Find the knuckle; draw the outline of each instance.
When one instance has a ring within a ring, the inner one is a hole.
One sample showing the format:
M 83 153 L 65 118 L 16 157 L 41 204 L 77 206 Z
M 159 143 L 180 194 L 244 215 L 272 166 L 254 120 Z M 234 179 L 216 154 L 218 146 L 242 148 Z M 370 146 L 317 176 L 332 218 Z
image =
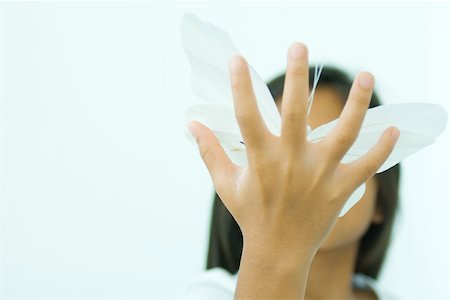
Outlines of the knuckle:
M 235 115 L 238 122 L 238 124 L 242 131 L 242 128 L 249 128 L 253 126 L 254 124 L 253 116 L 249 115 L 251 114 L 243 113 L 239 113 Z
M 378 163 L 376 162 L 367 162 L 363 167 L 363 175 L 365 178 L 369 178 L 370 177 L 375 173 L 378 168 Z
M 354 99 L 355 104 L 362 108 L 367 108 L 370 102 L 370 98 L 372 98 L 368 95 L 365 95 L 367 94 L 361 92 L 356 95 Z
M 236 109 L 235 112 L 236 119 L 241 122 L 248 122 L 252 115 L 242 109 Z
M 355 139 L 356 138 L 354 134 L 347 132 L 341 132 L 338 137 L 337 140 L 338 145 L 345 148 L 346 147 L 350 147 L 353 143 Z
M 347 192 L 345 187 L 337 187 L 329 191 L 329 195 L 328 199 L 329 203 L 338 203 L 342 201 L 344 199 Z
M 303 111 L 289 111 L 285 113 L 284 114 L 284 119 L 288 121 L 298 121 L 303 119 L 305 114 L 304 113 Z
M 253 163 L 253 171 L 257 174 L 258 178 L 262 179 L 266 179 L 267 176 L 268 178 L 267 166 L 263 162 L 259 161 L 255 163 Z
M 199 152 L 201 157 L 205 162 L 209 156 L 210 151 L 208 146 L 203 144 L 199 145 Z
M 304 64 L 300 63 L 291 63 L 288 68 L 288 74 L 290 74 L 294 76 L 304 77 L 308 75 L 308 69 Z
M 353 110 L 362 111 L 366 110 L 368 107 L 370 102 L 370 98 L 372 98 L 363 91 L 357 89 L 353 89 L 355 90 L 351 91 L 349 96 L 348 103 L 349 106 L 353 107 Z
M 213 154 L 213 149 L 219 146 L 219 144 L 208 145 L 206 144 L 200 144 L 199 146 L 199 150 L 201 158 L 206 162 L 210 160 L 210 159 Z

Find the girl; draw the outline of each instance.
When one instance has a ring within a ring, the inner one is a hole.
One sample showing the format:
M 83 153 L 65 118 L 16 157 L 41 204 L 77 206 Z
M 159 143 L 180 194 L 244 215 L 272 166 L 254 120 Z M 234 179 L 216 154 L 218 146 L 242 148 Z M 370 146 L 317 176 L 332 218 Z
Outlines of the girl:
M 246 145 L 249 164 L 247 168 L 240 168 L 231 162 L 210 130 L 196 121 L 190 124 L 203 158 L 212 178 L 216 192 L 214 201 L 206 272 L 185 285 L 183 295 L 196 298 L 221 299 L 243 298 L 251 299 L 387 299 L 375 283 L 388 247 L 398 199 L 399 165 L 371 177 L 391 152 L 399 134 L 396 128 L 387 129 L 376 146 L 365 156 L 349 164 L 343 165 L 339 161 L 356 138 L 367 107 L 381 105 L 373 90 L 373 76 L 368 73 L 359 73 L 354 83 L 340 70 L 328 67 L 323 69 L 310 115 L 306 117 L 307 101 L 312 81 L 312 70 L 308 68 L 307 49 L 303 44 L 294 44 L 289 51 L 286 75 L 280 75 L 268 84 L 282 118 L 281 137 L 274 137 L 266 128 L 257 109 L 245 59 L 236 56 L 230 63 L 230 76 L 236 116 Z M 340 121 L 334 130 L 323 140 L 314 144 L 306 141 L 306 123 L 313 129 L 339 117 Z M 342 218 L 336 217 L 349 195 L 364 181 L 367 188 L 362 199 Z

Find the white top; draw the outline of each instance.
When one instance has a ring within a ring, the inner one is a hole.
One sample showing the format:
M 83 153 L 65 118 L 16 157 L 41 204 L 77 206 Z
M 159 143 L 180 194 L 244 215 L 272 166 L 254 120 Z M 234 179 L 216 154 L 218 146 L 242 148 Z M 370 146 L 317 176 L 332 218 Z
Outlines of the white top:
M 216 267 L 212 269 L 204 271 L 182 286 L 180 292 L 181 299 L 203 299 L 226 300 L 232 300 L 234 297 L 235 288 L 237 283 L 237 274 L 231 274 L 223 268 Z M 355 273 L 352 282 L 355 288 L 364 290 L 365 289 L 372 290 L 379 300 L 392 300 L 393 297 L 380 289 L 376 281 L 370 277 L 360 273 Z

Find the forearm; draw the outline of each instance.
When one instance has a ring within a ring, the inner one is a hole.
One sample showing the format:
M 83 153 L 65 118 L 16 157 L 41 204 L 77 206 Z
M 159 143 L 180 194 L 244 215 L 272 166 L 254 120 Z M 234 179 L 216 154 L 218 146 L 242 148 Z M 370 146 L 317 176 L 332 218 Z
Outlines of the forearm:
M 244 245 L 238 278 L 235 299 L 303 299 L 305 293 L 308 275 L 313 256 L 312 254 L 302 255 L 291 255 L 273 248 L 267 247 L 247 247 Z

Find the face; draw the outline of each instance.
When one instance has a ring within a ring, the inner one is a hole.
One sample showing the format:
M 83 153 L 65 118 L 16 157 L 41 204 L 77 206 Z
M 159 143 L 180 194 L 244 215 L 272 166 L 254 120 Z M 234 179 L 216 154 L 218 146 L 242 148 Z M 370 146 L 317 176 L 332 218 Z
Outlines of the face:
M 346 215 L 338 219 L 332 230 L 322 245 L 319 251 L 331 250 L 351 244 L 358 241 L 368 229 L 371 223 L 381 223 L 383 220 L 380 211 L 376 209 L 377 184 L 376 179 L 372 178 L 366 182 L 366 190 L 362 199 L 346 213 Z M 331 87 L 324 86 L 316 89 L 314 100 L 308 120 L 308 124 L 312 129 L 338 118 L 344 106 L 344 104 L 336 90 Z M 281 108 L 282 102 L 280 98 L 276 102 L 278 109 L 281 115 Z

